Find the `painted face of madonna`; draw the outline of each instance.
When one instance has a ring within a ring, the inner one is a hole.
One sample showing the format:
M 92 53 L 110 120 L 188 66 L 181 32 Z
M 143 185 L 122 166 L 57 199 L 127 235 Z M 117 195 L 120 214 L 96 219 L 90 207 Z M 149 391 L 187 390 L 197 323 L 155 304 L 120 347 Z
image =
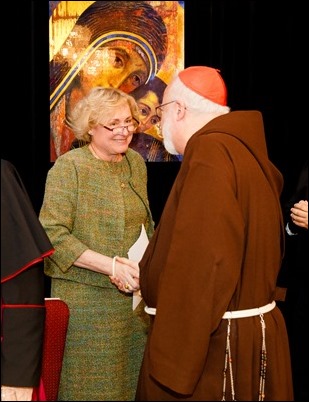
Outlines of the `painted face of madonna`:
M 98 86 L 118 88 L 128 93 L 145 83 L 148 77 L 149 71 L 139 49 L 133 43 L 119 40 L 108 44 L 108 46 L 103 46 L 97 49 L 88 60 L 83 69 L 82 74 L 82 87 L 87 90 L 93 87 Z

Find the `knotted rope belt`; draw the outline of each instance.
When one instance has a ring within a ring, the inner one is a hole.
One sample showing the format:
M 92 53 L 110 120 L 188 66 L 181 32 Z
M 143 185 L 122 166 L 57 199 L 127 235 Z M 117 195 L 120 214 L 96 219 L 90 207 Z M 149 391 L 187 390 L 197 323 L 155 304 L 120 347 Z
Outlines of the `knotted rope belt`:
M 228 369 L 229 369 L 230 375 L 231 388 L 232 400 L 236 402 L 232 364 L 231 346 L 230 342 L 231 326 L 231 320 L 236 319 L 255 316 L 260 316 L 260 320 L 262 333 L 262 340 L 260 360 L 260 372 L 259 395 L 259 401 L 264 401 L 265 395 L 265 390 L 266 370 L 267 362 L 266 339 L 265 334 L 266 327 L 264 319 L 263 314 L 268 312 L 274 309 L 276 305 L 276 301 L 272 301 L 272 303 L 256 308 L 243 310 L 229 311 L 225 312 L 222 318 L 228 320 L 227 331 L 226 345 L 225 356 L 225 362 L 223 374 L 224 377 L 223 382 L 223 392 L 222 401 L 225 401 L 226 393 L 226 381 Z
M 260 315 L 268 312 L 272 310 L 276 306 L 276 302 L 274 300 L 273 302 L 268 304 L 261 307 L 250 309 L 231 311 L 229 311 L 225 312 L 222 318 L 225 319 L 231 319 L 242 318 Z
M 222 318 L 228 320 L 227 331 L 226 345 L 225 356 L 225 363 L 223 373 L 223 390 L 222 401 L 225 401 L 226 393 L 226 382 L 228 369 L 230 373 L 230 377 L 232 400 L 236 402 L 232 364 L 231 346 L 230 342 L 231 328 L 231 320 L 236 319 L 250 317 L 259 315 L 260 319 L 262 334 L 261 356 L 260 365 L 260 373 L 259 396 L 259 401 L 264 401 L 265 395 L 265 384 L 266 374 L 267 356 L 265 336 L 265 331 L 266 327 L 263 315 L 268 312 L 274 309 L 276 305 L 276 301 L 272 301 L 272 302 L 268 304 L 261 307 L 250 309 L 230 311 L 225 312 Z M 147 314 L 152 315 L 156 315 L 156 308 L 146 306 L 144 309 Z

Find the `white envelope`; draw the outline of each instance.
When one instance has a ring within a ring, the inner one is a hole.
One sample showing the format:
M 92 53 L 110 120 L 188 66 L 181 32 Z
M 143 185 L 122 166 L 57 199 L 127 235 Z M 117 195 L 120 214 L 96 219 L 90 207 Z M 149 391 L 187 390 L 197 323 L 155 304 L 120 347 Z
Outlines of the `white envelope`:
M 149 241 L 144 225 L 142 224 L 140 235 L 136 242 L 132 245 L 128 252 L 128 255 L 129 259 L 139 262 L 141 259 L 149 242 Z M 133 293 L 133 302 L 132 309 L 135 310 L 135 309 L 138 305 L 142 299 L 142 298 L 139 291 L 137 291 Z

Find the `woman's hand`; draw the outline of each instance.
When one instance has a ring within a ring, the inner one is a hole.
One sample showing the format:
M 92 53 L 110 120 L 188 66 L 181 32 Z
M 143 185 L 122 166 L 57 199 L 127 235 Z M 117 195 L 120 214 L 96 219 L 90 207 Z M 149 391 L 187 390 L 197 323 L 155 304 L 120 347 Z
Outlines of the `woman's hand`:
M 110 281 L 116 286 L 117 286 L 120 291 L 128 293 L 132 293 L 140 289 L 139 282 L 139 267 L 138 262 L 130 260 L 124 257 L 120 257 L 116 256 L 114 263 L 114 275 L 110 276 Z

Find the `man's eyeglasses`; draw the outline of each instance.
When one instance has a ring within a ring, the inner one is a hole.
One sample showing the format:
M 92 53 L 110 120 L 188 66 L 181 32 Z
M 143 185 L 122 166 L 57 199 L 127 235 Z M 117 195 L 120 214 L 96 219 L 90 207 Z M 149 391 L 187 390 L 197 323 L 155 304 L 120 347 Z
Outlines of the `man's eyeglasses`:
M 172 103 L 176 102 L 178 101 L 174 100 L 169 102 L 168 102 L 160 105 L 156 107 L 156 113 L 157 115 L 161 120 L 162 116 L 162 112 L 164 107 Z
M 132 117 L 132 121 L 128 122 L 128 124 L 123 126 L 117 126 L 112 128 L 104 125 L 100 123 L 98 124 L 100 125 L 104 128 L 112 132 L 116 135 L 119 134 L 123 134 L 125 128 L 130 133 L 134 132 L 137 128 L 139 124 L 139 122 L 137 119 L 133 118 Z

